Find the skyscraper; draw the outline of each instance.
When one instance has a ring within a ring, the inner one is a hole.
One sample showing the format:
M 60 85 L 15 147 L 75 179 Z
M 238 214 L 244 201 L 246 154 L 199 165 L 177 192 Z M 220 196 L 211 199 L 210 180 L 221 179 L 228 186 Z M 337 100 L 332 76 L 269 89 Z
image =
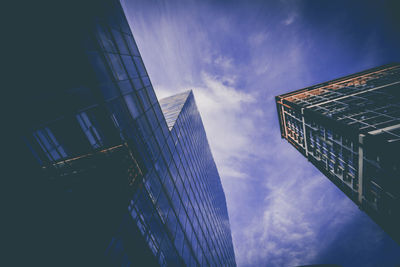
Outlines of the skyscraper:
M 32 265 L 71 266 L 128 265 L 139 266 L 235 266 L 235 261 L 225 197 L 218 172 L 210 150 L 204 128 L 191 91 L 158 101 L 119 1 L 115 0 L 96 1 L 66 1 L 60 5 L 49 6 L 37 3 L 29 7 L 33 17 L 30 26 L 34 31 L 29 48 L 32 52 L 22 73 L 28 82 L 19 87 L 20 97 L 15 100 L 15 108 L 22 112 L 13 115 L 19 126 L 15 139 L 15 150 L 18 154 L 18 164 L 23 163 L 24 167 L 14 171 L 15 179 L 20 179 L 24 185 L 20 190 L 21 208 L 26 212 L 19 219 L 19 252 L 25 256 L 14 261 L 27 261 Z
M 276 97 L 276 102 L 281 132 L 281 136 L 289 142 L 363 210 L 395 240 L 400 244 L 400 91 L 400 64 L 391 64 L 379 67 L 281 95 Z

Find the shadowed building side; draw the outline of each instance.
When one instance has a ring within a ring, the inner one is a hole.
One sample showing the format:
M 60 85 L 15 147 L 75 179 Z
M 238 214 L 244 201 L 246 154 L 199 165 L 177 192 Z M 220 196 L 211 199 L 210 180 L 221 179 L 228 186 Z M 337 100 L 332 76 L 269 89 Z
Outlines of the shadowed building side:
M 14 107 L 13 120 L 18 126 L 13 129 L 13 150 L 17 155 L 12 179 L 20 184 L 18 193 L 14 196 L 18 203 L 13 231 L 16 255 L 13 259 L 17 265 L 23 264 L 46 266 L 74 265 L 94 266 L 111 265 L 158 266 L 235 266 L 235 261 L 224 197 L 218 174 L 192 94 L 184 101 L 179 102 L 181 106 L 174 129 L 170 130 L 158 101 L 120 3 L 116 0 L 84 1 L 64 1 L 61 5 L 49 3 L 31 3 L 26 19 L 33 30 L 28 35 L 30 54 L 21 76 L 25 78 L 18 87 L 19 96 L 10 100 Z

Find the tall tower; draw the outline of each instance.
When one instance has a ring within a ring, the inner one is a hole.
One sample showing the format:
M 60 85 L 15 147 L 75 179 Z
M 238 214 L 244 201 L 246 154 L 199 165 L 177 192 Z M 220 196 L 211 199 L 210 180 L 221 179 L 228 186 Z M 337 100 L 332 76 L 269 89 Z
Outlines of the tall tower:
M 285 94 L 276 96 L 276 101 L 281 133 L 281 137 L 289 142 L 363 210 L 395 240 L 400 244 L 400 91 L 400 64 L 389 64 Z
M 13 179 L 24 182 L 18 195 L 24 212 L 18 220 L 21 224 L 18 232 L 20 261 L 28 261 L 30 265 L 53 266 L 107 266 L 236 266 L 224 193 L 192 91 L 163 100 L 163 106 L 174 107 L 172 115 L 169 108 L 163 111 L 157 98 L 119 1 L 115 0 L 85 1 L 65 1 L 60 5 L 48 6 L 38 3 L 31 6 L 32 17 L 31 26 L 35 31 L 35 38 L 30 39 L 32 52 L 27 68 L 20 70 L 27 83 L 19 88 L 20 95 L 15 101 L 15 108 L 22 112 L 11 114 L 20 125 L 14 136 L 14 148 L 23 167 L 14 170 Z

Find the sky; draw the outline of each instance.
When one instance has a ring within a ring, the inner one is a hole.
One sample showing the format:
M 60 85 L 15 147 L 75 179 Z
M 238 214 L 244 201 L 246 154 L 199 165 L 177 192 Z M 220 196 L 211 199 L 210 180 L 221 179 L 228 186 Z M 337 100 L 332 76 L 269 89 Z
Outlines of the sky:
M 400 8 L 396 1 L 340 1 L 294 0 L 268 1 L 234 0 L 230 1 L 214 0 L 122 0 L 123 6 L 154 88 L 159 99 L 192 88 L 206 130 L 211 149 L 219 171 L 226 196 L 237 266 L 291 266 L 311 264 L 338 264 L 342 266 L 400 266 L 400 247 L 383 232 L 379 227 L 296 150 L 280 136 L 274 96 L 391 62 L 400 62 Z

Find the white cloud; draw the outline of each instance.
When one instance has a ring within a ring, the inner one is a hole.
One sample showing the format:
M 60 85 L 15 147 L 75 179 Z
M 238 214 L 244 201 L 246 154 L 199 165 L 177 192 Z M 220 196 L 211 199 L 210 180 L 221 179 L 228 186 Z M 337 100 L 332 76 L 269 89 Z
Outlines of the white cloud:
M 202 85 L 198 87 L 194 88 L 195 99 L 205 127 L 208 138 L 214 158 L 218 167 L 221 177 L 231 177 L 242 178 L 247 176 L 241 169 L 241 163 L 252 153 L 248 148 L 252 146 L 252 136 L 255 132 L 256 128 L 253 121 L 246 116 L 246 107 L 255 101 L 254 97 L 249 94 L 241 92 L 231 86 L 225 85 L 226 78 L 212 76 L 206 73 L 202 73 Z M 157 93 L 158 97 L 161 98 L 176 93 L 176 89 L 166 88 L 158 88 Z M 181 88 L 182 91 L 191 88 Z M 260 109 L 255 112 L 260 115 Z
M 214 63 L 221 67 L 225 69 L 228 69 L 233 67 L 233 59 L 229 57 L 221 56 L 221 55 L 215 58 Z
M 293 12 L 289 14 L 287 18 L 283 21 L 284 24 L 288 26 L 289 25 L 293 23 L 297 17 L 298 15 L 295 13 Z
M 356 207 L 342 194 L 300 154 L 286 142 L 280 139 L 275 105 L 273 96 L 308 82 L 308 61 L 303 55 L 308 46 L 307 41 L 297 27 L 298 16 L 295 3 L 290 0 L 282 0 L 287 17 L 279 17 L 272 31 L 266 31 L 269 25 L 259 24 L 256 18 L 248 29 L 242 27 L 244 18 L 254 19 L 240 9 L 237 22 L 216 9 L 207 7 L 204 1 L 195 2 L 183 1 L 178 5 L 173 6 L 173 1 L 164 1 L 162 11 L 153 6 L 134 11 L 133 24 L 135 36 L 158 97 L 162 98 L 193 88 L 197 105 L 201 114 L 208 138 L 222 181 L 226 195 L 237 262 L 239 266 L 293 266 L 308 263 L 334 240 L 336 230 L 341 229 L 359 213 Z M 331 234 L 322 235 L 321 230 Z
M 269 33 L 262 31 L 264 32 L 259 32 L 251 34 L 248 39 L 249 45 L 253 46 L 257 46 L 262 45 L 266 40 L 267 42 L 268 34 Z

